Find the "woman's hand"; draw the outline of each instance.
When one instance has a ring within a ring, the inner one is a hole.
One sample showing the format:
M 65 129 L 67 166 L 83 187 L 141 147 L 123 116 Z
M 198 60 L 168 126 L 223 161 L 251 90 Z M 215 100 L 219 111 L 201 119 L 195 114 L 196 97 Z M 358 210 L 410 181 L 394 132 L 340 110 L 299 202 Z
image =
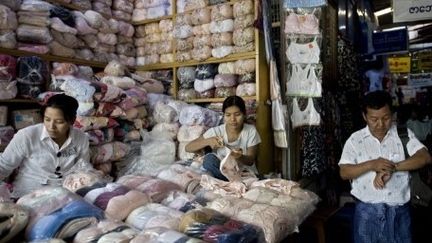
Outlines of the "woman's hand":
M 243 155 L 243 152 L 241 148 L 233 148 L 235 149 L 231 149 L 231 156 L 235 159 L 237 160 L 238 159 Z
M 208 138 L 207 141 L 208 146 L 210 146 L 213 150 L 216 149 L 220 148 L 224 146 L 223 139 L 222 137 L 218 136 L 213 136 L 215 137 Z

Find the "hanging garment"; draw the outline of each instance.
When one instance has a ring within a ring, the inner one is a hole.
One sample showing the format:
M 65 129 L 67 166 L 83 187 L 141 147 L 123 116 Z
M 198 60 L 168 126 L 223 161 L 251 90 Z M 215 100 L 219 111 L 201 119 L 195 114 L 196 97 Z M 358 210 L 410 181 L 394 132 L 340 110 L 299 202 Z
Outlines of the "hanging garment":
M 292 12 L 286 17 L 285 22 L 285 28 L 284 32 L 287 34 L 291 33 L 300 34 L 312 34 L 314 35 L 319 34 L 319 20 L 315 15 L 315 10 L 311 13 L 301 14 L 297 14 L 293 12 Z
M 326 168 L 327 159 L 324 147 L 325 141 L 322 127 L 303 127 L 302 149 L 301 153 L 302 169 L 302 175 L 305 177 L 311 177 L 316 176 L 322 173 Z
M 292 67 L 291 77 L 289 79 L 287 83 L 287 94 L 291 96 L 300 96 L 317 97 L 321 97 L 322 92 L 322 88 L 321 81 L 317 77 L 315 71 L 315 66 L 310 64 L 306 65 L 304 69 L 298 64 L 293 64 Z
M 291 41 L 287 49 L 286 53 L 288 60 L 292 63 L 319 63 L 320 59 L 320 49 L 315 36 L 312 42 L 300 44 L 296 42 L 298 40 L 294 39 L 291 39 Z
M 325 0 L 285 0 L 283 1 L 284 5 L 284 8 L 297 8 L 302 7 L 304 8 L 309 7 L 318 7 L 323 6 L 327 4 L 327 1 Z
M 307 125 L 311 126 L 316 125 L 317 127 L 320 123 L 320 119 L 321 121 L 320 115 L 316 110 L 314 107 L 312 98 L 310 96 L 308 99 L 308 103 L 305 109 L 302 112 L 299 107 L 297 97 L 293 98 L 293 109 L 291 117 L 292 124 L 293 128 L 302 126 Z

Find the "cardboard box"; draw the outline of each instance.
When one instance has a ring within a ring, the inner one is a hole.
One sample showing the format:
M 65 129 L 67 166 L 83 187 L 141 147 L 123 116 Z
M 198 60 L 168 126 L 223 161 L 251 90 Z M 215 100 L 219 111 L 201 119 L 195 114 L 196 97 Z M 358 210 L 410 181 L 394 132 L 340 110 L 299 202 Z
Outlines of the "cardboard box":
M 22 128 L 42 122 L 42 116 L 39 109 L 30 109 L 26 110 L 16 110 L 12 111 L 13 124 L 14 128 L 18 130 Z
M 7 119 L 8 107 L 6 106 L 0 106 L 0 126 L 5 126 L 7 123 Z

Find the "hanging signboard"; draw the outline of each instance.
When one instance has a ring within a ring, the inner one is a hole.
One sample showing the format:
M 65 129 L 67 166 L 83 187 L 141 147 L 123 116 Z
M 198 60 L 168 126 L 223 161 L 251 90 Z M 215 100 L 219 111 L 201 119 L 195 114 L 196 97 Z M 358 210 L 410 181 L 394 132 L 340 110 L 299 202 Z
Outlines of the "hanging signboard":
M 412 70 L 410 70 L 411 66 L 411 57 L 407 56 L 408 57 L 390 57 L 388 58 L 388 62 L 389 72 L 392 73 L 408 73 Z
M 406 22 L 424 20 L 432 19 L 432 2 L 429 0 L 393 0 L 393 23 L 400 22 Z
M 388 31 L 374 32 L 372 35 L 372 39 L 374 50 L 374 54 L 395 53 L 409 50 L 408 49 L 408 33 L 406 28 L 401 29 Z
M 419 87 L 432 86 L 432 73 L 420 73 L 416 74 L 409 74 L 408 77 L 408 84 L 413 87 Z
M 422 52 L 424 53 L 419 53 L 418 56 L 419 63 L 418 64 L 418 68 L 421 70 L 427 71 L 432 70 L 432 52 Z

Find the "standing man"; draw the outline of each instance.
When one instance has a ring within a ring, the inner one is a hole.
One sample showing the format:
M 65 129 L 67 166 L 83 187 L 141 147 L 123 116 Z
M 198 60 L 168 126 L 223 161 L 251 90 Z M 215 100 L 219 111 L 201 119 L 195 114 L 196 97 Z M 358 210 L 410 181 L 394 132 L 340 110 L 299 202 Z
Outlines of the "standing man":
M 411 242 L 411 220 L 409 208 L 410 192 L 409 182 L 410 178 L 409 171 L 420 168 L 431 162 L 431 157 L 424 145 L 418 140 L 412 132 L 408 130 L 409 139 L 406 148 L 410 157 L 405 158 L 403 145 L 397 131 L 397 126 L 393 122 L 392 97 L 385 91 L 376 91 L 367 94 L 364 99 L 362 111 L 367 126 L 359 131 L 354 132 L 346 142 L 339 162 L 341 178 L 347 180 L 351 180 L 351 193 L 357 200 L 354 217 L 354 243 L 397 242 Z

